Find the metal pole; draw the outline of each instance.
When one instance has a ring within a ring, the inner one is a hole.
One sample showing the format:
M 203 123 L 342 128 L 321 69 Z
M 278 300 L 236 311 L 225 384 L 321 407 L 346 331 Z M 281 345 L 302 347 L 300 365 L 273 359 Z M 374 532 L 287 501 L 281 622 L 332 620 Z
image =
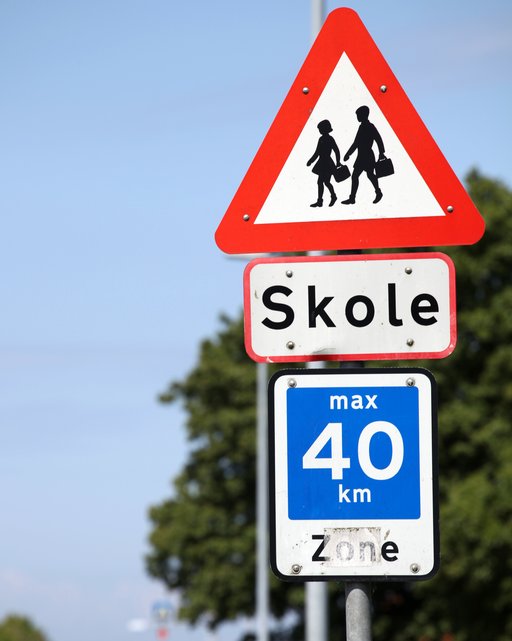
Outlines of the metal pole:
M 268 437 L 267 433 L 268 425 L 267 392 L 268 368 L 266 363 L 257 363 L 256 368 L 256 564 L 255 597 L 256 641 L 269 641 L 269 615 L 270 611 L 269 582 L 268 533 L 269 529 L 268 502 Z M 268 254 L 235 255 L 234 259 L 249 259 L 266 256 Z
M 345 582 L 345 605 L 346 627 L 346 641 L 372 641 L 371 618 L 371 609 L 372 605 L 371 596 L 371 585 L 368 583 L 354 582 Z M 340 369 L 364 367 L 364 363 L 359 361 L 354 362 L 340 362 Z M 337 251 L 338 255 L 354 253 L 362 253 L 359 251 Z
M 256 504 L 257 538 L 256 561 L 256 609 L 257 641 L 268 641 L 269 602 L 268 549 L 268 488 L 267 419 L 267 363 L 257 363 L 257 403 L 256 407 L 257 415 L 257 435 Z
M 328 584 L 325 582 L 308 582 L 306 585 L 306 607 L 305 618 L 306 632 L 305 637 L 306 641 L 327 641 L 328 637 L 328 605 L 327 592 Z
M 345 586 L 346 630 L 346 641 L 371 641 L 371 588 L 369 584 L 347 582 Z M 306 583 L 306 632 L 305 637 L 306 641 L 327 641 L 328 635 L 328 584 L 323 582 L 313 583 Z M 312 0 L 312 36 L 314 41 L 320 30 L 324 19 L 324 0 Z M 307 367 L 314 368 L 320 368 L 324 364 L 320 362 L 310 362 Z M 311 256 L 322 252 L 310 252 Z
M 316 38 L 321 28 L 324 21 L 325 9 L 324 4 L 324 0 L 311 0 L 311 15 L 312 41 Z
M 305 641 L 327 641 L 328 637 L 328 622 L 329 618 L 328 601 L 328 582 L 307 582 L 305 585 Z M 324 362 L 307 362 L 307 368 L 314 369 L 323 368 Z
M 328 584 L 325 582 L 309 582 L 305 584 L 305 641 L 327 641 L 328 637 Z M 311 0 L 311 27 L 312 41 L 316 38 L 322 26 L 324 20 L 325 6 L 324 0 Z M 325 364 L 321 362 L 309 362 L 306 367 L 313 368 L 321 368 Z M 323 252 L 308 252 L 309 255 L 321 255 Z
M 346 641 L 372 641 L 371 620 L 371 587 L 369 583 L 346 582 L 345 586 L 346 628 Z
M 328 582 L 307 582 L 305 585 L 305 641 L 327 641 L 328 637 L 329 620 L 328 597 Z M 314 369 L 322 368 L 325 364 L 324 362 L 313 361 L 306 364 L 307 368 Z

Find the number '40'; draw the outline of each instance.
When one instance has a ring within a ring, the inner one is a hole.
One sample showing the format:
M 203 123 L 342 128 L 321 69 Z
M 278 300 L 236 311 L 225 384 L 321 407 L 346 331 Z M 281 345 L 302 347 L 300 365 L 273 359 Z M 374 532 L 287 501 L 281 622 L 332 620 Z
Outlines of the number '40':
M 388 480 L 392 478 L 400 471 L 404 456 L 404 446 L 402 437 L 397 427 L 392 423 L 385 421 L 374 421 L 365 426 L 359 437 L 357 454 L 360 467 L 369 478 L 376 480 Z M 351 467 L 351 458 L 343 456 L 343 426 L 341 422 L 328 423 L 303 456 L 303 469 L 331 469 L 332 479 L 336 480 L 343 479 L 343 470 Z M 387 434 L 391 444 L 391 457 L 387 466 L 383 468 L 378 468 L 373 465 L 370 452 L 370 446 L 373 436 L 379 433 Z M 319 457 L 320 452 L 330 441 L 331 447 L 331 457 Z

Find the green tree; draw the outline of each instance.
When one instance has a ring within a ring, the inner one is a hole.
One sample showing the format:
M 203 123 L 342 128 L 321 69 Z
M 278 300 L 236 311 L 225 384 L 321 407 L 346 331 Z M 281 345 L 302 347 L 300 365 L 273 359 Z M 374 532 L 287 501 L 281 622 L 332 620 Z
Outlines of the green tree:
M 248 588 L 254 576 L 254 498 L 255 475 L 254 464 L 255 448 L 253 435 L 255 416 L 253 390 L 255 383 L 254 368 L 250 368 L 240 339 L 241 323 L 231 323 L 224 317 L 223 328 L 216 340 L 203 342 L 198 365 L 183 382 L 173 384 L 159 399 L 164 402 L 183 401 L 189 417 L 187 423 L 188 438 L 193 446 L 188 462 L 174 483 L 175 497 L 151 509 L 150 517 L 155 526 L 151 538 L 153 552 L 148 558 L 148 570 L 152 575 L 163 579 L 168 587 L 182 589 L 181 616 L 194 623 L 205 614 L 212 625 L 252 611 L 252 591 Z
M 434 580 L 416 585 L 413 592 L 418 603 L 403 630 L 392 635 L 396 641 L 431 640 L 477 641 L 483 639 L 506 641 L 512 639 L 512 280 L 512 193 L 502 184 L 473 172 L 467 177 L 470 194 L 486 220 L 487 229 L 483 239 L 476 246 L 455 248 L 448 251 L 456 264 L 459 332 L 457 347 L 450 358 L 434 363 L 422 363 L 434 372 L 438 382 L 440 399 L 439 423 L 441 562 L 440 572 Z
M 47 637 L 27 618 L 19 615 L 12 614 L 7 616 L 4 620 L 0 622 L 0 641 L 48 641 Z
M 213 626 L 241 615 L 253 615 L 254 609 L 255 552 L 255 367 L 246 354 L 243 343 L 243 319 L 233 321 L 224 317 L 217 338 L 202 342 L 198 364 L 183 382 L 171 384 L 168 390 L 159 397 L 162 402 L 183 401 L 188 414 L 187 434 L 192 447 L 189 458 L 182 472 L 174 481 L 174 497 L 150 509 L 150 518 L 154 526 L 150 539 L 152 551 L 147 558 L 147 569 L 152 576 L 162 579 L 169 588 L 180 588 L 182 597 L 180 616 L 193 623 L 203 617 Z M 281 614 L 294 605 L 293 589 L 284 587 L 274 580 L 272 599 L 276 614 Z
M 438 382 L 440 399 L 439 438 L 441 513 L 441 570 L 436 578 L 425 583 L 375 585 L 375 641 L 510 641 L 512 632 L 512 393 L 512 193 L 502 184 L 473 172 L 467 178 L 469 193 L 487 221 L 486 236 L 476 246 L 444 249 L 454 260 L 457 269 L 458 345 L 449 359 L 416 363 L 433 371 Z M 225 320 L 215 340 L 203 341 L 198 364 L 182 383 L 173 383 L 161 398 L 163 402 L 183 401 L 188 414 L 187 429 L 192 448 L 188 462 L 174 483 L 174 497 L 149 510 L 153 527 L 147 564 L 149 573 L 165 582 L 168 587 L 180 589 L 183 599 L 181 617 L 193 623 L 203 616 L 213 625 L 253 611 L 255 527 L 254 520 L 255 465 L 254 410 L 255 367 L 245 355 L 241 320 Z M 300 639 L 302 589 L 273 579 L 271 601 L 275 616 L 291 610 L 298 614 L 298 625 L 289 633 Z M 332 583 L 332 638 L 343 638 L 343 589 Z

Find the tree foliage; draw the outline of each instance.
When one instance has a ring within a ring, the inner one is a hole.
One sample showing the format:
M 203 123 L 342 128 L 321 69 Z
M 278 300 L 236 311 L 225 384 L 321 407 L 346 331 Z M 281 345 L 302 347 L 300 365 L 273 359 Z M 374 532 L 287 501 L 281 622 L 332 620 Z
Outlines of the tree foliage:
M 14 614 L 8 616 L 2 621 L 0 623 L 0 641 L 48 641 L 47 637 L 37 628 L 34 625 L 28 618 Z
M 512 193 L 502 184 L 472 172 L 467 179 L 470 194 L 487 221 L 485 237 L 476 246 L 442 249 L 454 259 L 457 273 L 458 345 L 447 360 L 414 362 L 433 371 L 439 387 L 439 443 L 441 512 L 441 570 L 434 580 L 413 584 L 389 583 L 375 587 L 375 641 L 509 641 L 512 637 L 512 211 Z M 174 483 L 174 495 L 149 511 L 153 527 L 147 564 L 149 573 L 165 582 L 168 587 L 180 589 L 183 599 L 181 616 L 192 623 L 204 616 L 212 625 L 254 611 L 255 520 L 254 500 L 255 488 L 255 368 L 245 355 L 241 320 L 224 319 L 216 339 L 203 341 L 197 366 L 181 383 L 173 383 L 160 399 L 165 402 L 183 401 L 188 415 L 187 430 L 192 449 L 187 464 Z M 290 633 L 300 638 L 302 589 L 272 580 L 271 606 L 276 617 L 292 609 L 298 613 L 299 627 Z M 332 638 L 343 638 L 343 597 L 339 586 L 332 584 Z
M 512 300 L 512 193 L 502 184 L 473 172 L 467 177 L 470 194 L 486 220 L 487 229 L 483 239 L 474 246 L 455 248 L 448 251 L 456 264 L 458 309 L 458 345 L 450 358 L 433 363 L 422 363 L 433 371 L 438 382 L 440 399 L 439 420 L 441 568 L 437 578 L 414 587 L 414 595 L 418 603 L 404 630 L 392 637 L 398 641 L 410 641 L 421 638 L 436 641 L 444 638 L 459 641 L 474 641 L 491 638 L 497 641 L 512 640 Z
M 187 433 L 192 448 L 187 464 L 174 482 L 174 497 L 150 509 L 150 517 L 154 525 L 151 537 L 152 552 L 147 559 L 147 567 L 150 574 L 163 580 L 169 588 L 180 588 L 182 596 L 181 616 L 192 623 L 203 617 L 212 625 L 246 614 L 250 616 L 254 612 L 255 543 L 255 366 L 246 355 L 243 343 L 243 322 L 223 318 L 221 331 L 214 340 L 205 340 L 201 345 L 198 365 L 183 382 L 172 384 L 159 400 L 166 402 L 182 401 L 188 414 Z M 290 605 L 275 581 L 273 599 L 277 613 L 282 613 Z

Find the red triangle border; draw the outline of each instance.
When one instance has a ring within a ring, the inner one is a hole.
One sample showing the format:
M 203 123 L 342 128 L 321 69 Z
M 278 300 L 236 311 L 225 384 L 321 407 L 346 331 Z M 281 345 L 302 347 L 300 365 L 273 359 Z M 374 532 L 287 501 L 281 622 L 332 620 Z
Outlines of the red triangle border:
M 484 233 L 484 221 L 461 183 L 444 157 L 356 12 L 345 7 L 334 11 L 329 15 L 272 124 L 216 232 L 216 241 L 220 249 L 228 253 L 265 253 L 321 250 L 420 247 L 474 244 Z M 345 51 L 349 58 L 446 215 L 442 216 L 264 224 L 255 224 L 259 212 L 272 188 L 334 69 Z

